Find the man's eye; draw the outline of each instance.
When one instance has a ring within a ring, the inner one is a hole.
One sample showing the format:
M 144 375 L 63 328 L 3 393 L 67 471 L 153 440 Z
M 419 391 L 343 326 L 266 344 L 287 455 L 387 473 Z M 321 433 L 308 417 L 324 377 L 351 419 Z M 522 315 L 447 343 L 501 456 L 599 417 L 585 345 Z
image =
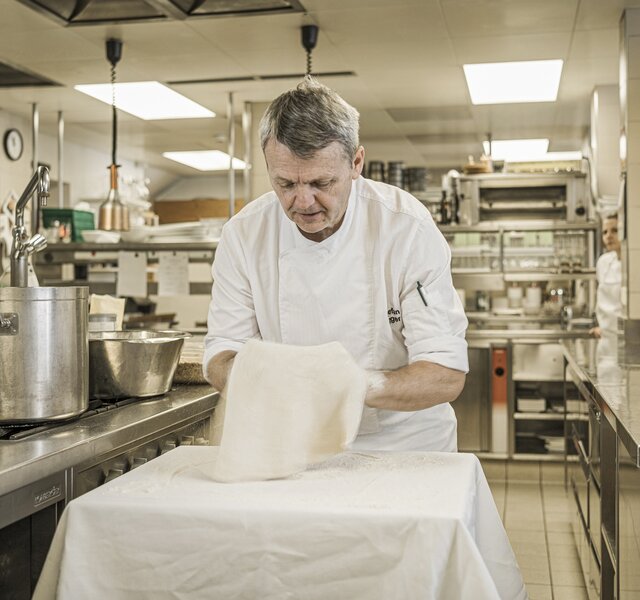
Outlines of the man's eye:
M 293 183 L 289 182 L 284 182 L 286 183 L 280 183 L 280 187 L 283 189 L 288 190 L 293 188 Z

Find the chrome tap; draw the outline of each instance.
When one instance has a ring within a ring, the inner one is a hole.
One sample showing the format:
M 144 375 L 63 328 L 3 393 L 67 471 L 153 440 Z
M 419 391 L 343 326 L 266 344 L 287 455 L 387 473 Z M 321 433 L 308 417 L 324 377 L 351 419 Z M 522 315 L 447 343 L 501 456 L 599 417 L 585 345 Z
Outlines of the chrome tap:
M 26 206 L 31 196 L 36 192 L 40 206 L 45 207 L 49 196 L 50 183 L 49 170 L 44 166 L 39 166 L 26 187 L 16 205 L 15 212 L 15 222 L 12 232 L 13 241 L 10 258 L 11 270 L 11 287 L 28 287 L 28 259 L 30 255 L 44 249 L 47 244 L 46 239 L 41 235 L 37 233 L 28 239 L 24 219 L 24 214 Z M 31 228 L 37 230 L 38 222 L 37 216 Z

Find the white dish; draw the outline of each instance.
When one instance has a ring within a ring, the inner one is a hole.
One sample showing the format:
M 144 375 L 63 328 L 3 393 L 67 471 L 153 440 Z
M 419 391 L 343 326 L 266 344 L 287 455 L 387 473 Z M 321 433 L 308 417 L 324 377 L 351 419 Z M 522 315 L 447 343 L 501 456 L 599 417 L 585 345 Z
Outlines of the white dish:
M 145 242 L 149 236 L 149 230 L 153 228 L 148 228 L 143 226 L 143 227 L 132 228 L 130 231 L 122 232 L 121 237 L 122 241 L 130 243 Z
M 85 243 L 119 243 L 121 236 L 120 232 L 100 230 L 82 230 L 82 237 Z

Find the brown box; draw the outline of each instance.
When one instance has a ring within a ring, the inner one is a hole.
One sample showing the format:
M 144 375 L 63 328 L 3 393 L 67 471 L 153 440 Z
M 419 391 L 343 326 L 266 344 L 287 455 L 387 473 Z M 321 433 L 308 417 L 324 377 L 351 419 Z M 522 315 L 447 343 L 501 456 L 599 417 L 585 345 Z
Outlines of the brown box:
M 187 222 L 197 221 L 204 218 L 221 218 L 228 217 L 229 211 L 229 201 L 225 199 L 217 199 L 212 198 L 208 199 L 176 200 L 163 200 L 154 202 L 154 211 L 159 217 L 160 224 Z M 237 213 L 244 205 L 244 199 L 235 199 L 235 212 Z

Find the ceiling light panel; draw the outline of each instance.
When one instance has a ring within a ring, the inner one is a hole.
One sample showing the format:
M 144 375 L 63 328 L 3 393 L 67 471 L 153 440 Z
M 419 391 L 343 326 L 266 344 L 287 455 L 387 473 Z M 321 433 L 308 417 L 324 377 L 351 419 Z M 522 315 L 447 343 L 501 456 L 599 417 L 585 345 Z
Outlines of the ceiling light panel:
M 210 150 L 206 151 L 186 151 L 164 152 L 162 155 L 166 158 L 201 171 L 221 171 L 229 169 L 229 154 L 218 150 Z M 234 157 L 233 160 L 233 168 L 239 170 L 245 168 L 245 162 Z
M 123 111 L 145 120 L 157 120 L 195 118 L 210 118 L 215 117 L 215 113 L 156 81 L 115 83 L 115 99 L 117 108 Z M 112 84 L 89 84 L 87 85 L 76 85 L 75 89 L 108 104 L 112 104 Z
M 563 66 L 563 60 L 553 60 L 468 64 L 463 65 L 464 72 L 473 105 L 534 102 L 551 102 L 556 100 Z

